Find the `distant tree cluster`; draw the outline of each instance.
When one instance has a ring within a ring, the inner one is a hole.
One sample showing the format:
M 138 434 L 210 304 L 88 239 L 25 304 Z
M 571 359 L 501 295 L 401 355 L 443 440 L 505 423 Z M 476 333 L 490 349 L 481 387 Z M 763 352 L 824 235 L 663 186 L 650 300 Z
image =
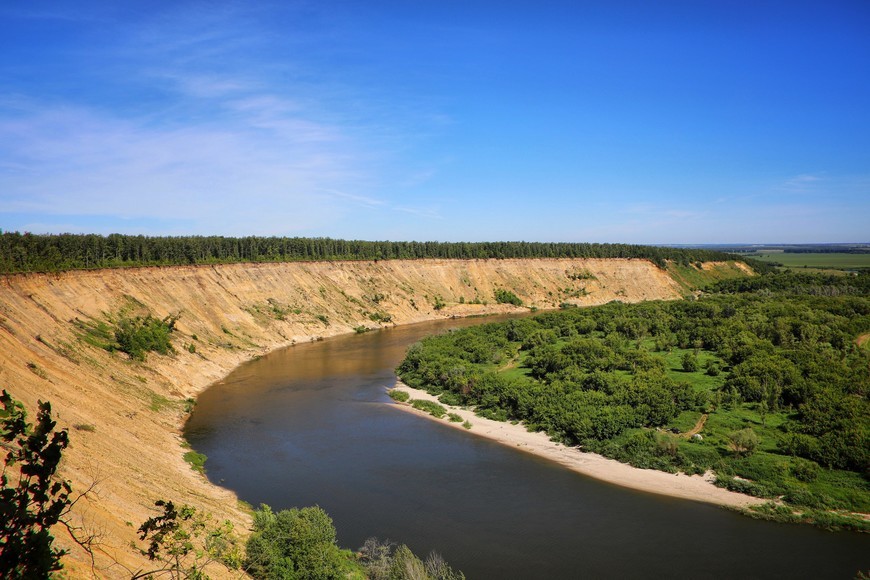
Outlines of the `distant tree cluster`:
M 0 273 L 29 272 L 48 272 L 81 269 L 168 265 L 331 260 L 375 260 L 436 258 L 443 259 L 572 258 L 640 258 L 650 260 L 663 269 L 669 259 L 684 264 L 697 262 L 736 259 L 733 255 L 710 250 L 673 248 L 625 244 L 510 242 L 481 242 L 473 243 L 366 241 L 324 238 L 191 236 L 177 237 L 153 237 L 112 234 L 107 236 L 67 234 L 46 235 L 12 232 L 5 232 L 0 235 Z
M 856 342 L 870 331 L 870 276 L 840 277 L 777 274 L 766 277 L 724 282 L 696 301 L 652 302 L 631 305 L 614 303 L 598 307 L 546 313 L 530 318 L 468 328 L 428 338 L 411 348 L 397 370 L 403 382 L 439 395 L 442 403 L 474 406 L 480 415 L 500 420 L 518 420 L 567 444 L 575 444 L 642 467 L 699 473 L 714 468 L 728 487 L 767 497 L 784 497 L 795 504 L 866 512 L 870 507 L 866 478 L 870 475 L 870 368 L 867 349 Z M 703 413 L 705 420 L 703 442 L 670 434 L 690 431 Z
M 753 277 L 744 277 L 721 281 L 712 286 L 709 290 L 716 293 L 727 294 L 754 293 L 764 295 L 778 294 L 824 296 L 870 296 L 870 274 L 866 273 L 852 276 L 818 274 L 814 273 L 803 273 L 792 270 L 770 272 L 763 276 Z

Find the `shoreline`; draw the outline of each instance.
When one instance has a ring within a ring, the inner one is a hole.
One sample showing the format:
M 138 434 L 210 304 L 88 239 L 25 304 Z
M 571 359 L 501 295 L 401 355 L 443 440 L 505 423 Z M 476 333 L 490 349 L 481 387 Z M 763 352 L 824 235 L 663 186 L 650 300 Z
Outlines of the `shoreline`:
M 392 406 L 405 412 L 409 412 L 496 442 L 509 447 L 555 462 L 572 471 L 604 482 L 639 491 L 718 505 L 733 508 L 741 508 L 766 503 L 768 500 L 734 492 L 715 486 L 709 474 L 699 475 L 673 474 L 661 471 L 638 468 L 594 453 L 586 452 L 551 441 L 544 432 L 528 432 L 523 424 L 496 421 L 477 416 L 472 410 L 443 404 L 434 396 L 422 390 L 413 388 L 398 380 L 393 388 L 408 393 L 412 398 L 438 402 L 451 413 L 455 413 L 472 424 L 471 429 L 465 429 L 462 423 L 439 419 L 406 403 L 395 402 Z

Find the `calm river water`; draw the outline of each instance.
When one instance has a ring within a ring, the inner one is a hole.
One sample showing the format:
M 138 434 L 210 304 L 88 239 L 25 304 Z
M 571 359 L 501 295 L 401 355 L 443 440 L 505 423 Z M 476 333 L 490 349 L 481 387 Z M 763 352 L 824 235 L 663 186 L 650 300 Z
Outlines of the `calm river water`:
M 318 504 L 333 517 L 342 547 L 358 548 L 369 535 L 408 544 L 421 558 L 434 549 L 470 579 L 514 578 L 853 578 L 858 570 L 870 570 L 870 537 L 848 533 L 830 533 L 811 528 L 755 521 L 714 506 L 627 490 L 579 475 L 544 460 L 396 409 L 384 392 L 395 383 L 394 370 L 408 345 L 429 334 L 475 323 L 480 319 L 428 323 L 298 345 L 245 364 L 201 395 L 186 432 L 195 450 L 207 454 L 208 477 L 252 504 L 266 503 L 277 509 Z

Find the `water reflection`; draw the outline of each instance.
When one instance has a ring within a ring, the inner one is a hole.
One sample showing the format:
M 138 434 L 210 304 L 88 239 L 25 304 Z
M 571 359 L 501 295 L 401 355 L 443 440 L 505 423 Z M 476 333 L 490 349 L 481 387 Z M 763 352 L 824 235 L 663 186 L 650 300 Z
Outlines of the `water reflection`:
M 343 547 L 358 547 L 370 535 L 402 541 L 422 555 L 435 548 L 470 578 L 676 577 L 709 578 L 852 578 L 860 568 L 870 568 L 868 537 L 851 534 L 832 534 L 809 528 L 754 521 L 716 507 L 626 490 L 580 476 L 546 461 L 391 408 L 384 390 L 395 382 L 393 371 L 409 345 L 424 335 L 482 321 L 458 320 L 396 328 L 381 332 L 341 337 L 275 352 L 243 366 L 201 396 L 189 426 L 189 437 L 196 450 L 208 454 L 208 476 L 252 504 L 267 503 L 275 508 L 319 504 L 334 518 Z

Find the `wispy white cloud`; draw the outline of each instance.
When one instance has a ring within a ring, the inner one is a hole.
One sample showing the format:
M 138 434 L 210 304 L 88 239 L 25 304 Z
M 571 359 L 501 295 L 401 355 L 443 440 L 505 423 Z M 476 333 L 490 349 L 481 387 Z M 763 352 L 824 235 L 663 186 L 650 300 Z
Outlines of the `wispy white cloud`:
M 804 173 L 786 179 L 779 187 L 780 190 L 791 193 L 810 193 L 815 191 L 825 183 L 825 174 L 820 174 Z
M 385 205 L 385 201 L 364 196 L 352 194 L 336 190 L 324 190 L 324 192 L 337 198 L 349 200 L 364 206 L 373 207 L 382 207 Z
M 420 216 L 425 218 L 438 220 L 443 219 L 443 215 L 439 209 L 431 207 L 420 208 L 416 207 L 395 206 L 393 209 L 399 212 Z
M 210 223 L 220 232 L 242 215 L 269 214 L 293 215 L 282 231 L 301 225 L 301 213 L 312 223 L 323 223 L 349 209 L 334 196 L 322 193 L 325 187 L 343 190 L 355 181 L 365 182 L 363 169 L 356 165 L 353 145 L 333 140 L 316 147 L 311 138 L 312 127 L 295 140 L 284 134 L 267 138 L 242 128 L 217 126 L 155 127 L 129 119 L 114 119 L 88 110 L 66 108 L 41 110 L 0 119 L 0 141 L 16 146 L 2 148 L 3 158 L 15 169 L 0 172 L 0 211 L 73 215 L 80 214 L 108 214 L 122 216 L 167 216 L 201 221 L 200 230 Z
M 180 222 L 196 232 L 283 233 L 324 229 L 363 208 L 405 212 L 414 208 L 398 208 L 372 194 L 384 159 L 392 155 L 390 140 L 400 138 L 393 129 L 365 119 L 366 104 L 350 96 L 353 106 L 348 110 L 337 88 L 310 80 L 296 83 L 283 77 L 298 65 L 267 56 L 252 58 L 263 46 L 262 32 L 252 22 L 253 16 L 229 3 L 212 10 L 199 6 L 178 8 L 124 32 L 106 68 L 118 67 L 113 82 L 128 82 L 159 95 L 156 102 L 125 113 L 96 105 L 75 102 L 75 94 L 60 102 L 25 96 L 0 101 L 0 212 L 71 216 L 115 216 L 119 219 L 163 219 L 167 229 Z

